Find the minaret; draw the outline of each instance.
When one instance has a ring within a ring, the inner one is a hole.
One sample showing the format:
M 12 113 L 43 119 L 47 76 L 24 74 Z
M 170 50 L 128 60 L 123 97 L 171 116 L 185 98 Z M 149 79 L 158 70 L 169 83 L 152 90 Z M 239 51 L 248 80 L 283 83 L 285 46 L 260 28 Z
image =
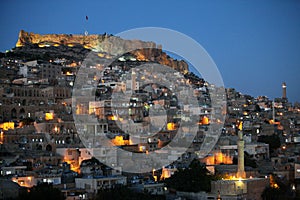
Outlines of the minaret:
M 131 90 L 134 91 L 137 89 L 136 82 L 136 71 L 135 73 L 134 69 L 132 69 L 131 78 Z
M 244 144 L 243 135 L 242 126 L 242 122 L 240 122 L 238 134 L 238 140 L 237 144 L 238 150 L 238 165 L 237 178 L 246 178 L 246 174 L 244 168 Z
M 287 98 L 286 91 L 286 87 L 287 87 L 285 82 L 283 82 L 282 85 L 282 98 L 285 99 Z
M 274 123 L 275 121 L 275 103 L 273 99 L 272 104 L 272 117 Z

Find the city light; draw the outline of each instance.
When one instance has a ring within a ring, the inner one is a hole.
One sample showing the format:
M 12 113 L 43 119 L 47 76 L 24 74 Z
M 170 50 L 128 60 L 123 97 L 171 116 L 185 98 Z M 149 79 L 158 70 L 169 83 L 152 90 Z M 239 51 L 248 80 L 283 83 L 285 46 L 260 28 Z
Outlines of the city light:
M 15 124 L 14 122 L 5 122 L 1 124 L 0 125 L 0 129 L 4 130 L 5 131 L 10 130 L 8 129 L 12 129 L 13 131 Z
M 168 49 L 153 41 L 132 40 L 108 34 L 88 35 L 93 30 L 84 30 L 84 34 L 36 34 L 21 30 L 15 47 L 6 53 L 1 54 L 0 66 L 2 74 L 0 82 L 0 119 L 1 175 L 33 193 L 35 189 L 29 189 L 39 183 L 47 183 L 63 192 L 66 199 L 85 199 L 87 194 L 96 199 L 101 195 L 112 191 L 119 195 L 119 189 L 138 191 L 150 195 L 160 195 L 177 199 L 192 198 L 202 195 L 207 199 L 267 199 L 274 199 L 274 194 L 283 199 L 292 198 L 298 194 L 297 181 L 300 173 L 297 146 L 300 140 L 299 104 L 288 98 L 285 82 L 274 87 L 283 92 L 281 96 L 270 99 L 266 96 L 253 97 L 234 88 L 225 88 L 222 80 L 218 83 L 204 72 L 203 77 L 192 71 L 189 60 L 173 58 Z M 207 60 L 192 48 L 188 48 L 194 52 L 186 52 L 204 61 L 206 69 Z M 185 48 L 185 43 L 181 42 L 180 48 Z M 89 17 L 84 15 L 86 24 Z M 243 75 L 249 80 L 248 74 Z M 85 25 L 85 29 L 91 26 Z
M 54 113 L 45 113 L 45 120 L 50 121 L 48 120 L 53 120 L 54 118 Z

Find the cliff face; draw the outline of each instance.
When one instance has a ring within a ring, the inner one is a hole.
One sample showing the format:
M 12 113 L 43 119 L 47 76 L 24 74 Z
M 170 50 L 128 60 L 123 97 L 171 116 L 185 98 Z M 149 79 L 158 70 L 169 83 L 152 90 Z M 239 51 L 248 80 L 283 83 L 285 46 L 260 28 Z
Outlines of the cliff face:
M 187 71 L 188 73 L 188 65 L 185 61 L 181 60 L 182 61 L 176 60 L 170 57 L 164 52 L 159 48 L 143 48 L 145 49 L 141 49 L 134 51 L 130 52 L 138 59 L 136 60 L 145 61 L 150 61 L 157 62 L 160 64 L 162 64 L 170 67 L 185 74 Z
M 24 30 L 20 30 L 18 40 L 16 44 L 16 47 L 20 47 L 24 46 L 28 44 L 37 44 L 41 46 L 45 46 L 49 45 L 51 46 L 68 45 L 73 46 L 71 45 L 79 44 L 86 47 L 87 48 L 91 49 L 98 44 L 99 36 L 97 35 L 91 35 L 87 37 L 83 35 L 79 35 L 59 34 L 49 34 L 43 35 L 32 33 L 25 32 Z
M 40 47 L 51 47 L 66 46 L 71 47 L 80 45 L 85 48 L 98 52 L 105 52 L 112 55 L 121 55 L 128 52 L 132 52 L 136 56 L 138 60 L 143 61 L 151 61 L 166 65 L 172 68 L 181 72 L 188 72 L 188 66 L 186 62 L 182 61 L 178 61 L 171 58 L 165 53 L 162 50 L 160 46 L 158 46 L 153 42 L 147 42 L 139 40 L 125 40 L 119 37 L 108 35 L 89 35 L 87 36 L 83 35 L 61 34 L 49 34 L 43 35 L 32 33 L 25 32 L 24 30 L 21 30 L 19 34 L 18 40 L 15 47 L 21 47 L 32 44 L 37 45 Z

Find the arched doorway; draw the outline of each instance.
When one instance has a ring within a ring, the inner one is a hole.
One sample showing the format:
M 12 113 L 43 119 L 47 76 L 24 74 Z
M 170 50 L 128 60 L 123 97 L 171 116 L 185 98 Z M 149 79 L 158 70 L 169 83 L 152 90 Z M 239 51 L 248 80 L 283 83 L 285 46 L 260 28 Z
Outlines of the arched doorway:
M 42 145 L 38 144 L 36 146 L 36 150 L 42 150 Z
M 14 107 L 11 111 L 11 117 L 12 119 L 16 119 L 17 117 L 17 112 L 15 108 Z
M 66 140 L 66 144 L 71 144 L 72 141 L 70 137 L 67 137 Z
M 24 119 L 25 117 L 25 112 L 24 108 L 21 108 L 19 114 L 19 119 Z
M 46 147 L 46 151 L 52 151 L 52 147 L 49 143 Z

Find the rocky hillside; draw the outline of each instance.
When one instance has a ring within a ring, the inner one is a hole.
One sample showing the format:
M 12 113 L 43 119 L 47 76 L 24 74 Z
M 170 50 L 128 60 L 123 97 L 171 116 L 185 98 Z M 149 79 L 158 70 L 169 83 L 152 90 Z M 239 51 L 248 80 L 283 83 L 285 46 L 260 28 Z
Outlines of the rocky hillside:
M 43 49 L 43 54 L 49 54 L 59 52 L 65 56 L 73 56 L 77 54 L 82 54 L 76 59 L 83 59 L 87 52 L 86 50 L 91 50 L 95 52 L 109 54 L 115 56 L 124 54 L 130 52 L 140 61 L 152 61 L 169 66 L 174 69 L 184 73 L 188 71 L 188 64 L 185 62 L 176 60 L 168 56 L 162 49 L 160 45 L 157 45 L 153 42 L 147 42 L 139 40 L 125 40 L 119 37 L 105 34 L 101 35 L 88 35 L 56 34 L 49 34 L 43 35 L 32 33 L 28 33 L 21 29 L 16 46 L 15 53 L 28 53 L 39 54 L 36 49 Z

